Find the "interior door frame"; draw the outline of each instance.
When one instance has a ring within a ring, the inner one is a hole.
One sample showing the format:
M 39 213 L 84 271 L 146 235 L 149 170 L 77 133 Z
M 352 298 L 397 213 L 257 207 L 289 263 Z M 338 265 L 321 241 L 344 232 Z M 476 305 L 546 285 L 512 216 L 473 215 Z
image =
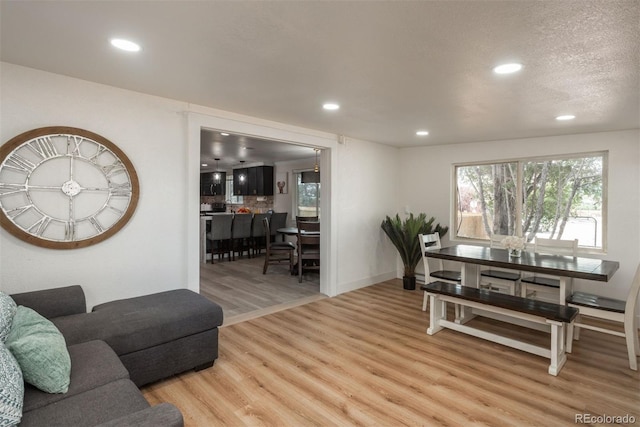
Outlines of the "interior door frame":
M 213 129 L 305 146 L 320 148 L 321 187 L 323 192 L 320 203 L 323 225 L 321 236 L 321 249 L 320 292 L 326 296 L 337 296 L 337 251 L 333 249 L 337 241 L 337 211 L 331 208 L 337 198 L 337 192 L 331 190 L 337 189 L 337 153 L 338 139 L 336 135 L 316 131 L 222 112 L 218 114 L 191 111 L 186 113 L 187 153 L 188 188 L 186 204 L 187 208 L 186 233 L 186 241 L 187 263 L 186 268 L 187 288 L 196 292 L 200 291 L 200 262 L 199 243 L 200 223 L 199 219 L 200 193 L 199 185 L 200 165 L 200 133 L 202 128 Z

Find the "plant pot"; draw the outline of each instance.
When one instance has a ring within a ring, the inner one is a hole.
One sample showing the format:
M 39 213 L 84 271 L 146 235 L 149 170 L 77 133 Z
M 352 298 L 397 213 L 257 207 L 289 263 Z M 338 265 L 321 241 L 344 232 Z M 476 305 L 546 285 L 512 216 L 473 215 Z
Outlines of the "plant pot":
M 415 290 L 416 288 L 416 277 L 414 276 L 404 276 L 403 279 L 403 288 L 406 290 Z

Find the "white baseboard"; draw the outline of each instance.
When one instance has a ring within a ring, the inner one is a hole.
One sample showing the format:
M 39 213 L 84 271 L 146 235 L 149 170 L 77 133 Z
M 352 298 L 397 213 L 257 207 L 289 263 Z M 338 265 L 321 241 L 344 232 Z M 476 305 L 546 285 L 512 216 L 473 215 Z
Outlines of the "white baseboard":
M 341 284 L 338 285 L 338 294 L 347 292 L 369 286 L 378 283 L 397 278 L 397 275 L 395 271 L 390 272 L 374 276 L 359 280 Z

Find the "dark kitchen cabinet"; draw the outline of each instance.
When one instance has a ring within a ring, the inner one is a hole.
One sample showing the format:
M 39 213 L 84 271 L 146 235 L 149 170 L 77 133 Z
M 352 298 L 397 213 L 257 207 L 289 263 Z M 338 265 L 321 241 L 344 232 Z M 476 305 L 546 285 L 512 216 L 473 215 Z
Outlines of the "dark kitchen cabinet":
M 247 176 L 247 168 L 240 169 L 233 169 L 233 195 L 247 195 L 248 188 L 247 181 L 248 181 Z
M 207 196 L 226 195 L 226 172 L 207 172 L 205 173 L 201 173 L 200 180 L 201 196 Z
M 249 176 L 249 194 L 252 195 L 266 196 L 270 196 L 274 194 L 274 185 L 273 166 L 260 166 L 251 169 L 256 169 L 255 183 L 255 187 L 251 187 L 252 182 L 251 179 L 251 173 Z
M 254 167 L 238 169 L 234 169 L 234 195 L 242 195 L 269 196 L 274 194 L 273 167 L 271 166 L 257 166 L 259 167 Z

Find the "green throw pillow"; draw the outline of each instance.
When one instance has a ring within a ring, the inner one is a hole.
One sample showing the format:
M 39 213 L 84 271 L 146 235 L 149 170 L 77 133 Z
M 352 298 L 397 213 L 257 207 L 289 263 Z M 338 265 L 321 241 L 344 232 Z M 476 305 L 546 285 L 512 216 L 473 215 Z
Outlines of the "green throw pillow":
M 23 306 L 18 306 L 13 321 L 10 333 L 7 338 L 6 345 L 18 362 L 23 372 L 24 380 L 43 391 L 50 393 L 67 393 L 70 380 L 71 362 L 64 338 L 54 324 L 31 309 Z
M 13 356 L 3 343 L 0 343 L 0 426 L 13 426 L 17 425 L 21 418 L 22 414 L 24 395 L 24 385 L 22 373 L 18 364 Z
M 0 342 L 5 342 L 11 328 L 12 323 L 16 310 L 16 304 L 12 298 L 8 295 L 0 291 Z

